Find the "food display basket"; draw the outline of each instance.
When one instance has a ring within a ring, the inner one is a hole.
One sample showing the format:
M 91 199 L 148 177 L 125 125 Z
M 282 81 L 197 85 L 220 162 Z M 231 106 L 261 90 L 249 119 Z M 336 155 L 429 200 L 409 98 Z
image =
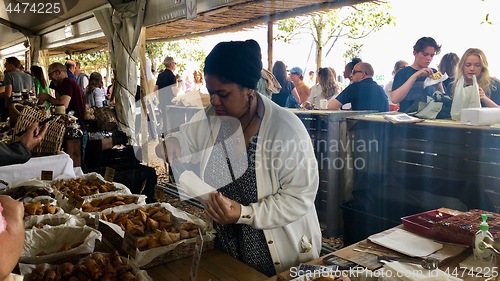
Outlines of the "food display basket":
M 65 124 L 60 122 L 58 117 L 48 122 L 48 128 L 45 136 L 39 145 L 32 150 L 32 156 L 44 156 L 57 154 L 61 149 L 63 142 L 66 128 Z M 48 118 L 44 111 L 43 113 L 29 106 L 24 106 L 14 128 L 12 142 L 18 141 L 20 137 L 16 135 L 30 126 L 34 122 L 40 122 Z

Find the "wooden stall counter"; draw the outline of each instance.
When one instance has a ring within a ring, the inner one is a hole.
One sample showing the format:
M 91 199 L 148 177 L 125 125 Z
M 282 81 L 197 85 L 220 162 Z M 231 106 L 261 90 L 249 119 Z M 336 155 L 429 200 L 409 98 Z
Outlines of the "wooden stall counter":
M 328 266 L 322 261 L 329 256 L 336 256 L 354 263 L 366 269 L 373 271 L 382 268 L 383 264 L 378 261 L 378 256 L 403 257 L 403 255 L 394 251 L 371 242 L 366 239 L 334 252 L 320 257 L 309 262 L 306 264 Z M 480 274 L 468 271 L 465 267 L 461 267 L 460 263 L 464 261 L 472 255 L 472 249 L 462 245 L 448 243 L 444 243 L 444 249 L 431 255 L 441 256 L 443 257 L 438 268 L 452 277 L 458 278 L 453 280 L 476 281 L 487 279 Z M 350 272 L 345 270 L 343 274 L 353 280 L 401 280 L 399 279 L 389 279 L 387 274 L 380 272 L 374 273 L 356 270 Z M 297 280 L 297 269 L 292 269 L 281 273 L 266 280 L 271 281 L 277 280 L 280 281 Z M 385 231 L 382 233 L 389 233 L 398 229 L 402 229 L 401 225 Z M 315 279 L 300 279 L 300 281 L 307 281 Z M 496 268 L 496 274 L 498 274 L 498 268 Z M 445 255 L 449 255 L 449 257 L 444 258 Z M 340 272 L 336 274 L 340 277 Z M 407 279 L 411 281 L 417 279 Z
M 202 253 L 199 268 L 197 275 L 197 280 L 210 280 L 214 281 L 219 280 L 241 280 L 256 281 L 269 279 L 268 277 L 238 260 L 221 251 L 215 249 Z M 185 281 L 190 280 L 191 267 L 192 263 L 192 257 L 193 256 L 173 261 L 147 269 L 149 276 L 154 280 Z

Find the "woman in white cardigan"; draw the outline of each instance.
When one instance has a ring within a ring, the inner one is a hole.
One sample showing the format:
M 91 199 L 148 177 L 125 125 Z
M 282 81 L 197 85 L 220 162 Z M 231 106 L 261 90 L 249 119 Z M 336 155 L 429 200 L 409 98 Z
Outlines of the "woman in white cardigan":
M 301 121 L 292 113 L 278 106 L 255 90 L 262 66 L 260 48 L 256 40 L 220 42 L 206 58 L 204 71 L 206 84 L 211 97 L 211 106 L 197 113 L 190 122 L 181 126 L 179 131 L 167 137 L 167 153 L 174 170 L 180 170 L 181 162 L 199 163 L 197 175 L 206 183 L 218 190 L 209 194 L 204 202 L 207 213 L 214 222 L 214 227 L 217 231 L 215 246 L 269 276 L 287 270 L 291 267 L 318 257 L 321 247 L 321 232 L 314 204 L 319 182 L 318 169 L 310 137 Z

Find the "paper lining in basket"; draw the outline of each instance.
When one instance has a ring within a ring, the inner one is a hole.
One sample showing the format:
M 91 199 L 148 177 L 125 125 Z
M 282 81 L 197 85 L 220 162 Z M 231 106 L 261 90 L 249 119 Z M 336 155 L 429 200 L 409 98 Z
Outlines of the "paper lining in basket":
M 81 227 L 59 226 L 49 227 L 40 229 L 36 228 L 25 231 L 25 241 L 23 250 L 20 258 L 20 262 L 25 263 L 48 263 L 77 255 L 91 253 L 94 251 L 96 240 L 102 241 L 102 234 L 98 231 L 90 227 L 85 226 Z M 73 247 L 66 251 L 58 252 L 63 246 Z M 43 252 L 47 255 L 38 255 Z
M 127 213 L 141 207 L 161 207 L 172 213 L 175 218 L 183 222 L 192 222 L 199 225 L 204 234 L 202 239 L 207 242 L 215 240 L 215 230 L 209 226 L 206 222 L 197 217 L 186 212 L 178 209 L 167 203 L 153 203 L 140 206 L 121 206 L 117 207 L 112 210 L 109 209 L 102 213 L 106 215 L 110 215 L 112 211 L 119 214 L 123 213 Z M 168 252 L 173 250 L 180 245 L 186 243 L 195 243 L 197 238 L 187 238 L 189 239 L 184 239 L 169 245 L 136 252 L 135 260 L 139 267 L 142 267 L 147 265 L 156 258 Z M 105 221 L 101 219 L 99 223 L 106 225 L 119 235 L 122 239 L 125 236 L 125 232 L 116 224 Z
M 100 210 L 89 211 L 85 211 L 83 207 L 79 209 L 75 208 L 69 213 L 76 215 L 86 218 L 94 217 L 94 214 L 98 214 L 101 212 L 105 212 L 109 209 L 114 210 L 119 207 L 124 206 L 130 205 L 134 206 L 139 205 L 145 205 L 147 196 L 143 195 L 133 194 L 124 194 L 112 192 L 107 193 L 99 194 L 95 195 L 97 196 L 92 196 L 84 199 L 84 203 L 91 203 L 96 200 L 104 200 L 104 199 L 118 196 L 128 198 L 134 198 L 136 199 L 134 203 L 119 205 L 107 208 Z
M 34 227 L 38 224 L 41 224 L 43 228 L 57 226 L 75 226 L 82 227 L 86 225 L 86 222 L 84 218 L 75 215 L 69 214 L 62 213 L 64 214 L 50 214 L 35 216 L 31 216 L 26 220 L 24 222 L 24 229 L 30 229 Z
M 148 274 L 145 270 L 140 270 L 138 266 L 134 262 L 133 260 L 124 257 L 120 257 L 122 263 L 126 265 L 131 267 L 133 273 L 136 281 L 154 281 Z M 30 264 L 20 263 L 19 268 L 22 275 L 25 276 L 25 280 L 32 280 L 31 275 L 33 271 L 37 268 L 50 269 L 57 270 L 58 265 L 51 265 L 46 263 L 42 264 L 34 265 L 36 264 Z M 91 254 L 87 257 L 82 258 L 77 262 L 72 264 L 77 264 L 84 263 L 85 260 L 90 258 L 96 255 L 96 254 L 100 254 L 105 257 L 110 254 L 96 252 L 98 253 Z M 107 273 L 102 270 L 102 274 L 104 275 Z M 119 279 L 117 275 L 116 278 L 111 280 Z
M 8 195 L 17 200 L 22 199 L 19 201 L 26 202 L 32 202 L 34 199 L 33 195 L 36 196 L 49 196 L 55 198 L 54 190 L 49 186 L 47 182 L 35 179 L 30 180 L 17 182 L 8 187 L 0 192 L 2 194 Z
M 76 180 L 80 179 L 89 180 L 97 180 L 106 184 L 111 184 L 115 187 L 113 191 L 95 193 L 88 195 L 79 195 L 84 199 L 95 198 L 101 196 L 104 194 L 132 194 L 129 188 L 122 184 L 115 182 L 111 182 L 105 181 L 101 175 L 97 173 L 89 173 L 79 177 L 73 177 L 66 175 L 62 175 L 58 177 L 51 182 L 51 187 L 53 188 L 60 206 L 69 212 L 74 207 L 67 205 L 69 197 L 68 197 L 67 192 L 58 189 L 63 181 L 65 185 L 69 180 Z M 80 192 L 81 186 L 75 183 L 74 190 Z

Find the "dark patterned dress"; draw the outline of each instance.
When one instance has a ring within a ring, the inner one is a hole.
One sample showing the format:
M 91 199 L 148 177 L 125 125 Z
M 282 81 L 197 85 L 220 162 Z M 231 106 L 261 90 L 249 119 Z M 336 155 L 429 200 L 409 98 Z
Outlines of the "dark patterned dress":
M 255 152 L 258 135 L 252 137 L 249 146 L 245 153 L 247 157 L 243 157 L 228 164 L 228 157 L 225 155 L 232 155 L 234 147 L 234 141 L 226 137 L 229 129 L 223 124 L 215 142 L 220 145 L 215 145 L 209 160 L 205 173 L 205 182 L 215 187 L 221 187 L 217 190 L 225 196 L 243 205 L 247 205 L 258 201 L 255 170 Z M 243 224 L 238 224 L 220 225 L 214 222 L 214 227 L 217 232 L 215 242 L 215 247 L 220 249 L 262 273 L 268 276 L 274 276 L 276 273 L 263 231 L 254 228 L 249 225 Z M 233 181 L 226 185 L 223 184 L 228 182 L 228 178 Z

